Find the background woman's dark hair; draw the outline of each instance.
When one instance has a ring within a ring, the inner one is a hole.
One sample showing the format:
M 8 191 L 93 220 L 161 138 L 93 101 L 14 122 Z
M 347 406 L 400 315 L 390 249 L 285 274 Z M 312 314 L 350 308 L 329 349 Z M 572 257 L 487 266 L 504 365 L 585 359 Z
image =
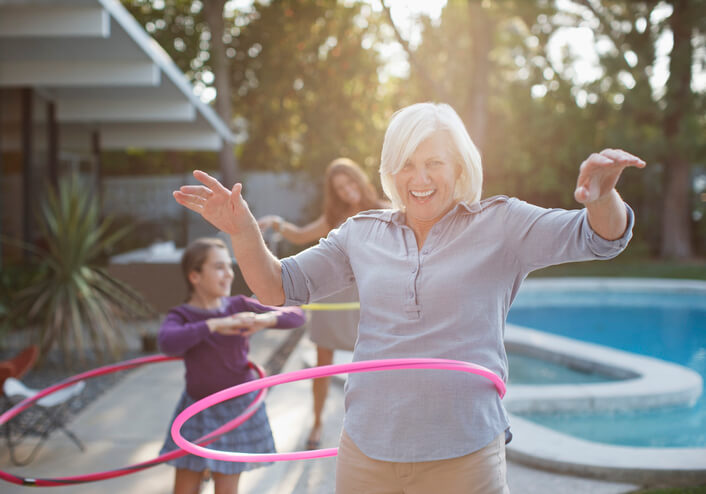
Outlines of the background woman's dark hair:
M 189 279 L 189 274 L 193 271 L 200 272 L 202 267 L 208 256 L 209 251 L 213 248 L 221 248 L 228 251 L 228 248 L 224 241 L 219 238 L 213 237 L 203 237 L 192 241 L 185 249 L 182 255 L 181 262 L 181 268 L 187 287 L 187 301 L 192 296 L 194 289 Z
M 352 160 L 347 158 L 337 158 L 330 163 L 326 169 L 324 199 L 323 209 L 325 218 L 329 226 L 333 228 L 338 226 L 350 216 L 350 206 L 340 199 L 335 190 L 333 183 L 334 176 L 343 173 L 353 181 L 359 188 L 361 192 L 361 202 L 357 212 L 384 207 L 369 179 L 358 164 Z

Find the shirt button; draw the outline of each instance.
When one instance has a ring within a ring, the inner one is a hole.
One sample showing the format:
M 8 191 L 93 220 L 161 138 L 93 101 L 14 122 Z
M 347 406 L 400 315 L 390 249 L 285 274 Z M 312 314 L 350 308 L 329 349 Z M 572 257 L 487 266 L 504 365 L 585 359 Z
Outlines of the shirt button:
M 412 273 L 416 273 L 417 272 L 417 268 L 416 266 L 412 268 Z
M 424 255 L 427 255 L 429 251 L 425 249 L 425 250 L 422 251 L 423 256 Z

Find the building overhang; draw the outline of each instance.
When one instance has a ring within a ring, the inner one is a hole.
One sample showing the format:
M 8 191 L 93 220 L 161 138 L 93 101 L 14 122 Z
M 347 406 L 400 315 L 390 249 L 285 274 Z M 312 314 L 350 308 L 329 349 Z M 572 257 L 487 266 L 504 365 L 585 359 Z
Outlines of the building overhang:
M 233 141 L 233 134 L 212 108 L 199 99 L 190 83 L 163 49 L 143 29 L 124 7 L 116 0 L 0 0 L 0 88 L 32 88 L 55 105 L 55 117 L 64 134 L 68 133 L 67 145 L 72 146 L 74 132 L 78 135 L 80 128 L 100 131 L 102 149 L 111 150 L 131 148 L 154 149 L 188 149 L 219 150 L 225 141 Z M 77 136 L 76 145 L 85 145 Z

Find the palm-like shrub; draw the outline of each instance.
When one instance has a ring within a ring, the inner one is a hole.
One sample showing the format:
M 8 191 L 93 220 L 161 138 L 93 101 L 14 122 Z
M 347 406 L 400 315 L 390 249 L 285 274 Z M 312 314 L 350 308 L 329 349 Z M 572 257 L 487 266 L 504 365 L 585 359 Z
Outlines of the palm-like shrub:
M 31 283 L 14 298 L 10 314 L 11 319 L 23 318 L 36 334 L 33 340 L 39 342 L 43 355 L 58 344 L 66 361 L 69 362 L 74 350 L 83 361 L 87 355 L 104 361 L 107 353 L 118 359 L 125 347 L 124 321 L 154 316 L 155 313 L 136 291 L 108 274 L 103 267 L 110 248 L 129 231 L 125 228 L 112 232 L 110 221 L 101 219 L 96 197 L 82 185 L 76 176 L 61 180 L 56 190 L 50 187 L 42 204 L 40 226 L 41 239 L 36 246 L 26 246 L 34 256 L 31 265 L 34 271 Z

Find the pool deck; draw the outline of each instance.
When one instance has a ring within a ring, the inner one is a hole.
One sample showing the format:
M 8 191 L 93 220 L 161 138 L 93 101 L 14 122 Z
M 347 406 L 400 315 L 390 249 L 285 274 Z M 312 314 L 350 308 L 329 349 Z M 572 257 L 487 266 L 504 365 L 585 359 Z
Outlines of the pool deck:
M 703 380 L 699 374 L 685 367 L 656 359 L 515 326 L 507 325 L 506 348 L 589 370 L 596 370 L 625 380 L 614 382 L 568 385 L 528 386 L 510 386 L 504 403 L 508 409 L 515 438 L 508 446 L 508 459 L 524 464 L 566 473 L 617 481 L 654 485 L 691 485 L 706 483 L 706 448 L 656 448 L 616 446 L 579 439 L 538 425 L 513 414 L 532 411 L 599 410 L 635 409 L 658 406 L 695 403 L 703 391 Z M 529 280 L 522 289 L 548 290 L 629 290 L 652 291 L 665 290 L 706 295 L 706 282 L 674 280 L 561 278 Z

